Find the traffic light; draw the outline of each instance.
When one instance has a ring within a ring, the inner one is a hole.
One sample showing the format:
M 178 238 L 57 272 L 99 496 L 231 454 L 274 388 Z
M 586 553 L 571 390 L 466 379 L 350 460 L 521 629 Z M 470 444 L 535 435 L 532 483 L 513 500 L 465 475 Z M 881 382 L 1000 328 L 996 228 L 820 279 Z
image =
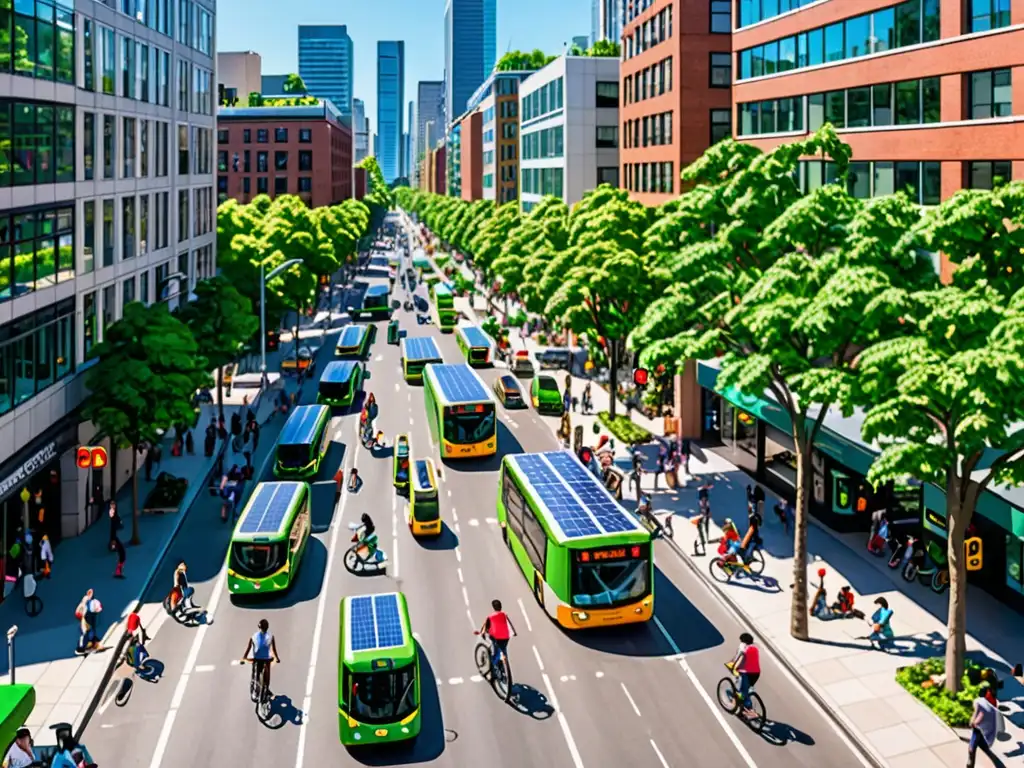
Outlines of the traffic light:
M 81 469 L 101 469 L 108 465 L 108 455 L 106 449 L 102 447 L 82 446 L 77 449 L 77 466 Z
M 643 368 L 634 368 L 633 377 L 634 384 L 638 387 L 646 387 L 649 381 L 649 373 L 647 369 Z
M 590 448 L 584 446 L 579 452 L 578 456 L 581 462 L 585 466 L 589 466 L 593 458 L 593 454 Z

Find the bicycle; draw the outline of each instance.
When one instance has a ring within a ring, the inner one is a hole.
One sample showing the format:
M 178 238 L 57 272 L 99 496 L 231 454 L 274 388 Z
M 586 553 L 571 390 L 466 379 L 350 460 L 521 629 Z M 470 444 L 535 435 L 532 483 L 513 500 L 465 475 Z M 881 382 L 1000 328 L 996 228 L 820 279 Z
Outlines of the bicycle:
M 746 560 L 737 559 L 729 560 L 722 556 L 715 557 L 709 564 L 709 569 L 712 577 L 721 583 L 728 583 L 734 575 L 748 575 L 752 577 L 760 576 L 763 572 L 765 565 L 764 558 L 760 548 L 755 548 Z M 777 581 L 770 577 L 763 578 L 766 585 L 771 586 Z
M 475 647 L 475 659 L 478 670 L 482 677 L 489 680 L 495 692 L 506 702 L 510 701 L 512 694 L 512 675 L 507 650 L 501 652 L 500 661 L 496 661 L 496 649 L 489 635 L 481 634 L 481 639 Z
M 742 719 L 757 733 L 761 733 L 767 723 L 765 706 L 762 700 L 751 685 L 747 693 L 750 703 L 750 709 L 754 714 L 753 716 L 747 715 L 742 706 L 743 702 L 738 690 L 738 682 L 739 674 L 731 663 L 726 663 L 725 667 L 729 670 L 730 674 L 719 681 L 717 687 L 717 695 L 719 703 L 727 713 L 736 715 Z
M 256 662 L 262 661 L 267 664 L 279 663 L 275 660 L 242 659 L 238 662 L 243 665 L 247 663 L 252 664 L 252 671 L 250 683 L 250 697 L 255 706 L 257 718 L 262 722 L 266 722 L 270 717 L 272 700 L 269 688 L 265 683 L 264 675 L 256 675 L 261 666 Z

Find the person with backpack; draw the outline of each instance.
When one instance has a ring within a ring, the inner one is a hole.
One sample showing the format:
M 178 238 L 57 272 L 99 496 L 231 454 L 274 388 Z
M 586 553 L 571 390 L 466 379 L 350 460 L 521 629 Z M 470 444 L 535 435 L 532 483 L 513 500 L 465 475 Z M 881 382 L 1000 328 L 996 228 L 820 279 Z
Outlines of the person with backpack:
M 97 649 L 101 643 L 96 631 L 96 626 L 99 614 L 102 610 L 102 603 L 95 597 L 93 589 L 88 589 L 75 611 L 75 617 L 79 620 L 81 633 L 79 643 L 76 649 L 76 655 L 85 655 Z

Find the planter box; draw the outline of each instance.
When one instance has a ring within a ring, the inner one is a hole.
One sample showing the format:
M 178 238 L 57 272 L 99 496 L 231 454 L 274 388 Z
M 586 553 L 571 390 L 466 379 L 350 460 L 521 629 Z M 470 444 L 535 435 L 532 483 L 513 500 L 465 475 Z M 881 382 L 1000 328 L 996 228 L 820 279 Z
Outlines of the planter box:
M 142 507 L 142 514 L 165 514 L 178 512 L 188 492 L 188 480 L 184 478 L 178 478 L 165 472 L 158 476 L 155 487 L 148 494 Z

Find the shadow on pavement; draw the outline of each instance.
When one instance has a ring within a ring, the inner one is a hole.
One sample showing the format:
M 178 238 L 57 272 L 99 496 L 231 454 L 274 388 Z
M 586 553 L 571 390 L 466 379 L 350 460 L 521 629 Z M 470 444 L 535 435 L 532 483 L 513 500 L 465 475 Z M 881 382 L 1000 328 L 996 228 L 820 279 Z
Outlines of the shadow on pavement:
M 431 539 L 425 538 L 416 538 L 417 543 L 424 549 L 434 551 L 448 551 L 453 550 L 459 545 L 459 536 L 450 528 L 446 522 L 442 521 L 442 530 L 439 536 Z
M 502 421 L 498 419 L 497 426 L 497 450 L 496 455 L 482 459 L 459 459 L 455 460 L 441 459 L 445 468 L 455 472 L 475 473 L 482 472 L 496 472 L 500 469 L 503 456 L 514 454 L 522 454 L 524 450 L 520 442 Z
M 311 485 L 310 510 L 312 532 L 318 534 L 327 532 L 331 525 L 336 507 L 335 498 L 336 482 L 332 481 L 319 481 Z
M 328 553 L 325 545 L 318 539 L 311 536 L 308 540 L 304 554 L 298 568 L 297 578 L 287 591 L 263 595 L 250 596 L 230 595 L 231 604 L 242 609 L 263 610 L 276 610 L 288 608 L 316 599 L 319 595 L 323 584 Z
M 606 628 L 575 631 L 563 630 L 568 637 L 580 645 L 599 652 L 616 655 L 643 657 L 669 656 L 678 653 L 690 653 L 720 646 L 725 639 L 710 621 L 700 612 L 656 566 L 654 579 L 655 611 L 657 621 Z
M 155 683 L 159 682 L 163 675 L 165 668 L 164 663 L 158 659 L 150 657 L 145 660 L 141 666 L 136 672 L 136 676 L 143 681 L 150 683 Z
M 347 747 L 348 754 L 360 764 L 370 766 L 397 766 L 431 762 L 439 758 L 445 749 L 446 742 L 453 739 L 444 728 L 443 714 L 434 671 L 422 646 L 417 643 L 421 681 L 421 729 L 417 739 L 370 747 Z
M 792 743 L 808 746 L 813 746 L 816 742 L 811 736 L 788 724 L 768 720 L 761 734 L 762 738 L 769 744 L 778 747 L 785 747 Z
M 531 686 L 514 682 L 509 704 L 513 709 L 522 714 L 537 720 L 547 720 L 554 714 L 554 709 L 544 694 Z
M 305 715 L 295 707 L 289 696 L 276 694 L 270 705 L 270 715 L 265 721 L 261 721 L 263 726 L 271 730 L 277 730 L 288 724 L 302 725 Z

